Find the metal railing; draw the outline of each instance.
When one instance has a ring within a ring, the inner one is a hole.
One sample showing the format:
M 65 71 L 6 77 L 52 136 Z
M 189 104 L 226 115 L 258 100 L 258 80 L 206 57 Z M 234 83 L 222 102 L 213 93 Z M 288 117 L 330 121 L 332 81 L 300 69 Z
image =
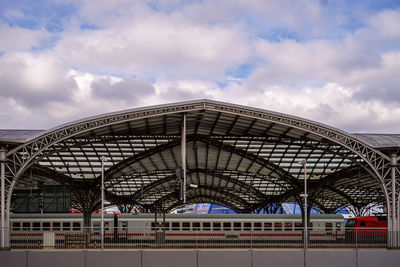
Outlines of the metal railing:
M 387 229 L 367 228 L 357 229 L 353 228 L 339 229 L 314 228 L 308 231 L 308 241 L 304 241 L 304 229 L 274 231 L 270 230 L 222 230 L 179 229 L 163 229 L 161 227 L 153 230 L 146 228 L 107 228 L 104 233 L 104 249 L 118 248 L 125 249 L 142 249 L 185 248 L 198 249 L 221 248 L 255 249 L 272 248 L 296 248 L 301 249 L 305 247 L 322 249 L 327 248 L 333 249 L 370 248 L 385 248 L 387 244 Z M 11 231 L 9 249 L 33 250 L 38 249 L 101 249 L 101 233 L 98 228 L 93 229 L 82 229 L 78 231 L 51 230 L 47 231 L 29 231 L 21 229 Z

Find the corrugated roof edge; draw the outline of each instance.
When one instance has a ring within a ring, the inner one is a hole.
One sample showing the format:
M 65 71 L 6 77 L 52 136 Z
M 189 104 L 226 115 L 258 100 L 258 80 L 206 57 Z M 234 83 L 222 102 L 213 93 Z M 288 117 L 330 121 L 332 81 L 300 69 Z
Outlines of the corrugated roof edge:
M 271 114 L 288 118 L 300 120 L 305 122 L 323 127 L 340 133 L 356 139 L 369 146 L 375 148 L 391 148 L 392 146 L 380 145 L 376 142 L 373 142 L 368 136 L 378 135 L 388 137 L 397 135 L 393 134 L 371 134 L 349 133 L 343 130 L 321 123 L 304 118 L 268 110 L 241 105 L 213 100 L 204 99 L 194 100 L 148 106 L 129 109 L 97 115 L 84 118 L 62 124 L 47 130 L 2 130 L 5 131 L 13 131 L 17 132 L 28 131 L 36 131 L 25 138 L 2 138 L 0 135 L 0 142 L 7 143 L 13 143 L 22 144 L 33 140 L 41 136 L 60 129 L 77 124 L 87 121 L 90 121 L 111 116 L 135 112 L 167 107 L 172 107 L 182 105 L 197 104 L 206 103 L 215 104 L 245 109 L 253 111 Z M 396 147 L 400 147 L 400 143 L 393 142 L 392 144 Z
M 33 136 L 26 140 L 28 142 L 34 139 L 51 132 L 61 129 L 65 127 L 70 126 L 87 121 L 89 121 L 107 117 L 117 115 L 122 115 L 122 114 L 148 110 L 159 108 L 170 107 L 182 105 L 208 103 L 222 105 L 250 110 L 251 111 L 267 113 L 288 118 L 300 120 L 305 122 L 323 127 L 340 133 L 348 136 L 353 137 L 351 134 L 343 130 L 324 124 L 318 122 L 303 118 L 295 116 L 263 109 L 257 108 L 241 105 L 224 102 L 212 100 L 204 99 L 199 100 L 186 101 L 171 103 L 142 107 L 124 110 L 102 114 L 84 118 L 59 125 L 44 132 L 35 136 Z

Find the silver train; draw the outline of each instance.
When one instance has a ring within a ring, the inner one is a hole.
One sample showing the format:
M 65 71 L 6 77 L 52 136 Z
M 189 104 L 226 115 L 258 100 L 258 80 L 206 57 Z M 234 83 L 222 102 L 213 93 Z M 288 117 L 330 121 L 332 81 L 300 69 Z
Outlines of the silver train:
M 175 214 L 157 215 L 157 222 L 155 214 L 104 214 L 104 228 L 105 242 L 109 244 L 126 243 L 132 244 L 139 243 L 156 243 L 161 242 L 165 243 L 184 242 L 208 242 L 212 241 L 223 242 L 235 242 L 248 241 L 255 242 L 282 241 L 286 240 L 291 241 L 302 240 L 303 231 L 301 215 L 284 215 L 238 214 L 206 214 L 202 215 L 192 214 Z M 44 236 L 49 233 L 55 237 L 55 244 L 61 244 L 66 241 L 68 236 L 78 233 L 85 233 L 89 236 L 86 242 L 98 244 L 100 236 L 100 214 L 92 214 L 91 229 L 83 229 L 83 214 L 12 214 L 11 219 L 11 244 L 26 243 L 44 243 Z M 345 239 L 345 218 L 341 215 L 311 215 L 309 227 L 308 226 L 310 240 L 325 241 L 341 239 Z

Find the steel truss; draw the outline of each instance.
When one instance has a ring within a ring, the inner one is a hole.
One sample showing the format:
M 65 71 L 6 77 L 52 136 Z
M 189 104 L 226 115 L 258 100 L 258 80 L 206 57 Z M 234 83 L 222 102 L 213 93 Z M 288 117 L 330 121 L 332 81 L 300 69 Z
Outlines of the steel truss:
M 135 188 L 128 196 L 108 190 L 107 195 L 123 206 L 125 200 L 145 208 L 161 202 L 169 209 L 181 204 L 176 197 L 176 187 L 171 189 L 168 185 L 179 178 L 173 175 L 174 169 L 158 167 L 170 164 L 167 154 L 173 158 L 175 166 L 180 166 L 174 149 L 179 148 L 181 119 L 182 114 L 187 113 L 188 127 L 187 144 L 194 145 L 190 152 L 195 162 L 199 162 L 198 146 L 206 158 L 215 157 L 216 162 L 215 166 L 195 164 L 195 168 L 189 169 L 188 175 L 204 175 L 206 179 L 213 177 L 220 185 L 199 184 L 198 189 L 191 191 L 187 201 L 212 201 L 216 203 L 226 204 L 238 210 L 252 210 L 273 205 L 289 198 L 296 199 L 302 184 L 300 172 L 296 172 L 296 160 L 300 158 L 315 158 L 315 164 L 310 167 L 310 177 L 316 181 L 322 180 L 325 188 L 334 193 L 330 197 L 339 196 L 351 203 L 356 204 L 349 188 L 338 186 L 338 180 L 329 168 L 335 165 L 336 171 L 361 165 L 381 188 L 381 196 L 385 200 L 388 217 L 390 236 L 388 240 L 388 247 L 399 247 L 399 223 L 400 211 L 399 184 L 400 170 L 398 165 L 399 157 L 396 150 L 386 154 L 351 135 L 340 130 L 300 118 L 263 110 L 206 100 L 189 102 L 124 111 L 119 113 L 108 114 L 75 122 L 44 132 L 22 144 L 5 152 L 5 159 L 1 163 L 4 170 L 1 174 L 5 184 L 2 188 L 6 195 L 6 207 L 2 206 L 2 214 L 9 218 L 12 192 L 17 183 L 28 169 L 35 165 L 43 173 L 47 173 L 42 168 L 49 168 L 56 172 L 57 168 L 69 171 L 61 175 L 50 172 L 46 174 L 54 177 L 63 183 L 72 183 L 67 180 L 83 180 L 89 191 L 98 191 L 98 168 L 91 163 L 91 152 L 95 151 L 95 158 L 100 159 L 100 155 L 111 155 L 109 144 L 116 144 L 122 155 L 106 169 L 106 182 L 111 186 L 129 182 L 133 174 L 139 179 L 146 176 L 150 178 L 151 172 L 164 171 L 163 179 L 147 180 L 151 183 L 146 185 L 142 179 L 142 192 Z M 74 151 L 81 153 L 90 166 L 93 179 L 86 179 L 84 168 L 78 164 L 75 171 L 65 160 L 62 167 L 55 165 L 53 158 L 61 159 L 65 153 L 73 155 L 71 164 L 79 161 Z M 253 181 L 257 177 L 262 181 L 280 184 L 270 179 L 274 177 L 285 183 L 277 187 L 285 190 L 290 194 L 281 194 L 281 198 L 265 194 Z M 135 151 L 134 144 L 129 143 L 134 155 L 125 157 L 120 144 L 127 140 L 136 140 L 143 142 L 143 151 Z M 320 196 L 322 184 L 315 186 L 315 201 Z M 155 195 L 155 200 L 151 203 L 139 203 L 145 198 Z M 239 198 L 235 188 L 247 189 L 246 193 Z M 226 161 L 227 172 L 216 165 L 222 165 L 221 158 Z M 145 140 L 153 140 L 153 147 L 145 147 Z M 222 188 L 221 182 L 234 184 L 231 188 Z M 285 163 L 285 155 L 292 155 L 289 163 Z M 319 167 L 329 153 L 328 160 L 323 167 Z M 239 175 L 251 178 L 240 181 Z M 145 170 L 135 174 L 135 170 L 140 168 Z M 275 159 L 281 152 L 282 156 L 279 161 Z M 369 192 L 377 192 L 374 186 Z M 4 241 L 2 247 L 9 245 Z M 207 195 L 206 191 L 215 193 Z M 270 156 L 265 153 L 269 150 Z

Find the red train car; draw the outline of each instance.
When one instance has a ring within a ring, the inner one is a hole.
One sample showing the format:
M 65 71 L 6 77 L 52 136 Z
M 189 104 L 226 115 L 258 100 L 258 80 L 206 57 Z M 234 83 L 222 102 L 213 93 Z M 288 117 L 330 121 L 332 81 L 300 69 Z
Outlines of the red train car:
M 363 217 L 351 218 L 347 220 L 346 226 L 348 233 L 354 238 L 356 238 L 361 241 L 381 241 L 382 239 L 386 239 L 387 233 L 387 216 L 365 216 Z

